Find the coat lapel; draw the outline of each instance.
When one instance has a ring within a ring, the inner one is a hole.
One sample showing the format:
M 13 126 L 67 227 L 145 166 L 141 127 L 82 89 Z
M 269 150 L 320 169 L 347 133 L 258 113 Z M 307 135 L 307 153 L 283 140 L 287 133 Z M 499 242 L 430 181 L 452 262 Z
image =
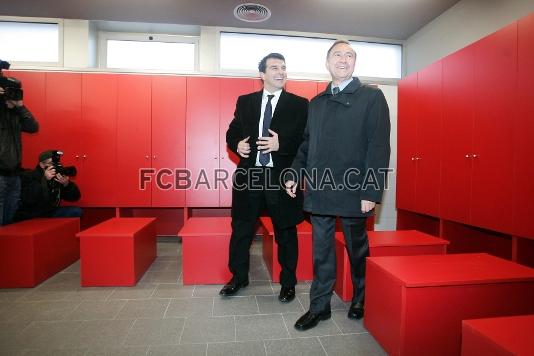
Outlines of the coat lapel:
M 252 111 L 253 127 L 257 129 L 259 127 L 259 123 L 261 114 L 261 106 L 263 90 L 262 91 L 256 92 L 252 97 Z
M 271 127 L 273 127 L 273 124 L 280 120 L 281 119 L 277 119 L 285 112 L 288 102 L 288 98 L 289 98 L 285 90 L 282 90 L 280 97 L 276 106 L 275 111 L 273 115 L 271 123 Z

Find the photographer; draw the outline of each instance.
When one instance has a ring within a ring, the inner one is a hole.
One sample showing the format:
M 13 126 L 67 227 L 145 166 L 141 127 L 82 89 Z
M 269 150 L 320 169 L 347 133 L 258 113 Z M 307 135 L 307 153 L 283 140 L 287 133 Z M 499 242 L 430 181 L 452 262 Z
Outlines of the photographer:
M 22 197 L 20 207 L 15 216 L 15 221 L 24 220 L 39 217 L 80 217 L 82 214 L 82 208 L 73 206 L 60 207 L 60 200 L 71 201 L 76 201 L 80 199 L 80 192 L 76 184 L 70 180 L 68 174 L 74 175 L 76 170 L 72 167 L 64 167 L 58 162 L 62 152 L 54 150 L 43 151 L 39 156 L 39 162 L 34 170 L 25 171 L 22 175 Z
M 0 60 L 0 225 L 11 223 L 19 203 L 21 186 L 19 176 L 21 169 L 22 148 L 21 141 L 21 132 L 36 133 L 39 127 L 38 123 L 28 109 L 23 105 L 21 85 L 19 81 L 13 78 L 3 77 L 2 69 L 9 69 L 9 63 L 4 61 Z

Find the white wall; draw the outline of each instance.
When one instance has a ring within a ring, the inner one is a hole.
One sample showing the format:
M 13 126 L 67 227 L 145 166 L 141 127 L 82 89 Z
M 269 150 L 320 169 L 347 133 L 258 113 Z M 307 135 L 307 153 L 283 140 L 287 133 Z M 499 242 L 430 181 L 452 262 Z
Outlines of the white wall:
M 428 24 L 409 38 L 405 44 L 405 73 L 409 74 L 417 71 L 445 56 L 489 34 L 534 11 L 534 0 L 462 0 Z

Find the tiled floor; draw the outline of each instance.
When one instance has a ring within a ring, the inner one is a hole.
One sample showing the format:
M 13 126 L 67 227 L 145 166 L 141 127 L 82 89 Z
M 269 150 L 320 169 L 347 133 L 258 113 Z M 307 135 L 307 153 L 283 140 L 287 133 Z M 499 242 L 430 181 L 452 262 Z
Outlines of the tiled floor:
M 174 241 L 158 242 L 158 257 L 137 286 L 129 288 L 81 288 L 79 284 L 79 261 L 34 289 L 0 289 L 0 355 L 215 355 L 307 355 L 384 355 L 385 353 L 359 321 L 349 320 L 346 316 L 348 305 L 335 296 L 332 302 L 333 318 L 306 332 L 298 332 L 292 325 L 308 307 L 309 283 L 297 285 L 297 298 L 289 304 L 282 304 L 277 299 L 280 285 L 271 283 L 261 256 L 261 244 L 255 241 L 251 249 L 251 284 L 236 297 L 222 298 L 218 296 L 220 285 L 183 286 L 181 278 L 181 243 Z

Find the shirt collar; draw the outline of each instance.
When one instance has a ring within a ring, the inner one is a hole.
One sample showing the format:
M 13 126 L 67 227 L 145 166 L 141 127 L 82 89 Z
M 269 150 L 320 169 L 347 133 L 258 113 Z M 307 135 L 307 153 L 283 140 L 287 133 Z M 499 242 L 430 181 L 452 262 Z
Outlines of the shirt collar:
M 340 92 L 344 90 L 345 88 L 346 87 L 352 82 L 353 78 L 350 78 L 343 81 L 338 85 Z M 334 86 L 332 84 L 331 87 L 332 92 L 333 94 L 333 90 Z
M 268 95 L 273 95 L 276 96 L 272 99 L 278 99 L 280 97 L 282 90 L 283 89 L 280 89 L 272 93 L 271 93 L 265 89 L 263 89 L 263 94 L 262 98 L 268 99 Z

